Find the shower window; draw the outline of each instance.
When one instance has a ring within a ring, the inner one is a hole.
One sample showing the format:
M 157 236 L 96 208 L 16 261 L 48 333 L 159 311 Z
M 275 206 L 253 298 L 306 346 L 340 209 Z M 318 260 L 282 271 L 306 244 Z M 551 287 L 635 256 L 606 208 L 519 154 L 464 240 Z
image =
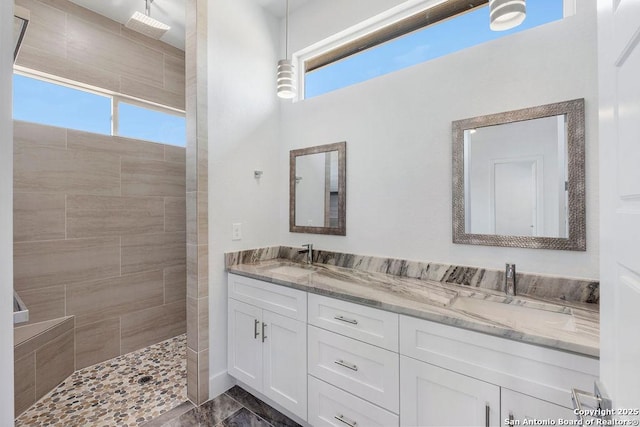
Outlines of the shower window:
M 108 135 L 111 131 L 111 100 L 109 96 L 103 95 L 17 74 L 14 74 L 13 84 L 14 94 L 13 115 L 14 119 Z
M 21 69 L 19 73 L 14 73 L 14 86 L 13 119 L 107 135 L 114 135 L 186 147 L 186 121 L 184 112 L 111 93 L 102 93 L 97 88 L 93 90 L 66 82 L 61 82 L 52 78 L 45 78 L 28 73 Z
M 186 144 L 186 121 L 184 115 L 137 104 L 116 100 L 118 116 L 117 129 L 113 132 L 120 136 L 158 142 L 184 147 Z

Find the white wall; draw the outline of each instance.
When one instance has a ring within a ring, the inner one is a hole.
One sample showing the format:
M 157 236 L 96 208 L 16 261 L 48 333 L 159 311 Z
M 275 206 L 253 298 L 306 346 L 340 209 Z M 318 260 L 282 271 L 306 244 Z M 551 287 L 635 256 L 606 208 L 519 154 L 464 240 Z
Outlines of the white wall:
M 13 394 L 13 321 L 12 315 L 13 309 L 12 301 L 13 295 L 13 226 L 12 217 L 13 195 L 13 140 L 12 107 L 13 25 L 13 1 L 1 1 L 0 6 L 0 160 L 0 376 L 3 380 L 0 390 L 0 425 L 8 426 L 13 424 L 14 405 Z
M 275 68 L 279 54 L 275 48 L 279 43 L 279 23 L 273 16 L 264 13 L 254 0 L 215 0 L 209 2 L 209 80 L 209 212 L 210 374 L 212 381 L 210 395 L 214 396 L 225 383 L 226 360 L 227 296 L 223 252 L 277 244 L 279 204 L 284 202 L 278 199 L 279 169 L 284 166 L 278 165 L 279 145 L 278 99 L 275 94 Z M 231 241 L 232 223 L 242 223 L 242 241 Z M 254 179 L 254 170 L 265 171 L 261 179 Z
M 317 248 L 365 254 L 496 268 L 503 268 L 505 261 L 517 263 L 519 271 L 589 278 L 598 278 L 597 76 L 595 0 L 578 2 L 577 14 L 566 19 L 443 57 L 315 98 L 282 106 L 282 143 L 280 147 L 280 243 L 294 245 L 312 242 Z M 451 122 L 459 119 L 567 100 L 576 98 L 586 99 L 587 252 L 577 252 L 490 247 L 452 244 L 451 233 Z M 288 187 L 287 164 L 288 150 L 347 140 L 347 237 L 288 233 Z M 391 7 L 399 1 L 374 1 L 371 6 L 365 1 L 324 0 L 313 2 L 292 14 L 290 39 L 295 48 L 301 48 L 381 11 L 381 6 Z

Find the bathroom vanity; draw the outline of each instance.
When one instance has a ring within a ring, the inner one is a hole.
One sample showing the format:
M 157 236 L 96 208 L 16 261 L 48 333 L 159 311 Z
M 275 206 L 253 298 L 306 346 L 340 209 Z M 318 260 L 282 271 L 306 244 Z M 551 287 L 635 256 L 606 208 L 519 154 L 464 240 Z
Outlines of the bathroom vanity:
M 527 297 L 507 297 L 497 292 L 322 264 L 306 265 L 283 259 L 273 259 L 245 264 L 228 265 L 229 313 L 228 372 L 241 383 L 313 426 L 366 426 L 505 425 L 505 420 L 544 419 L 574 419 L 570 390 L 574 387 L 589 390 L 598 376 L 598 313 L 581 304 L 560 305 Z

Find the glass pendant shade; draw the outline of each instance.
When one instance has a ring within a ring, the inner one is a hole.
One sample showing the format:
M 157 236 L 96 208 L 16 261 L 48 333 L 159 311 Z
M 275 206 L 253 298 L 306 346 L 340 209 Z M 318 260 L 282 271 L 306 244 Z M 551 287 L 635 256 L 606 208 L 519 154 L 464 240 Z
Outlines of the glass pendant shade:
M 283 59 L 278 62 L 277 69 L 277 96 L 284 99 L 293 99 L 296 95 L 295 72 L 293 63 L 288 59 Z
M 511 29 L 521 24 L 526 18 L 526 0 L 489 0 L 490 12 L 490 28 L 494 31 L 503 31 Z

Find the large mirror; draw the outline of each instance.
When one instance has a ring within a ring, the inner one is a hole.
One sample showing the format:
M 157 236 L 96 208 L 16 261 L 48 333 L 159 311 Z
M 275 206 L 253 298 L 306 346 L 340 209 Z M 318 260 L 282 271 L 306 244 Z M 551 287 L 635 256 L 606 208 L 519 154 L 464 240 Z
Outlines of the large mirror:
M 453 122 L 453 243 L 585 251 L 586 247 L 585 222 L 584 128 L 584 99 L 564 102 L 461 120 Z
M 346 235 L 346 142 L 341 142 L 290 151 L 290 231 L 304 233 Z

